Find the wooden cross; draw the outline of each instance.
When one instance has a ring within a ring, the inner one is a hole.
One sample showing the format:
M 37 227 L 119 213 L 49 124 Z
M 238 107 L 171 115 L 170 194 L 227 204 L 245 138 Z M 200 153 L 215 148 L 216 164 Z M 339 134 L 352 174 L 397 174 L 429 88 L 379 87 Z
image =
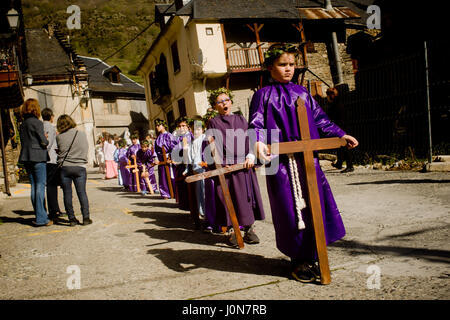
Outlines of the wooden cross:
M 313 152 L 319 150 L 325 150 L 338 148 L 347 145 L 345 138 L 333 138 L 311 139 L 310 134 L 306 108 L 303 100 L 299 98 L 297 101 L 297 112 L 300 130 L 301 141 L 292 141 L 272 144 L 269 149 L 272 154 L 292 154 L 300 152 L 304 154 L 303 160 L 306 175 L 308 195 L 308 202 L 312 216 L 312 219 L 321 275 L 321 284 L 329 284 L 331 281 L 323 222 L 321 207 L 317 182 L 317 177 L 314 162 Z
M 244 244 L 239 224 L 229 190 L 228 186 L 226 182 L 224 174 L 243 169 L 243 164 L 233 165 L 235 170 L 228 171 L 222 167 L 221 162 L 222 162 L 216 151 L 214 139 L 211 136 L 209 139 L 212 154 L 214 159 L 216 170 L 213 170 L 215 174 L 205 175 L 207 172 L 194 175 L 186 178 L 186 182 L 190 183 L 207 178 L 214 176 L 218 176 L 219 180 L 222 190 L 225 201 L 225 204 L 228 210 L 233 227 L 237 242 L 240 249 L 244 249 Z M 236 169 L 237 166 L 240 169 Z
M 128 165 L 125 167 L 128 169 L 134 169 L 130 172 L 135 173 L 135 177 L 136 183 L 137 192 L 140 192 L 139 171 L 138 166 L 136 160 L 136 155 L 132 155 L 134 161 L 134 165 L 131 165 L 130 160 L 128 160 Z
M 170 172 L 170 163 L 172 163 L 167 157 L 165 148 L 163 145 L 162 148 L 163 162 L 159 162 L 158 165 L 164 165 L 168 184 L 169 188 L 170 195 L 172 199 L 175 198 L 174 195 L 171 177 Z

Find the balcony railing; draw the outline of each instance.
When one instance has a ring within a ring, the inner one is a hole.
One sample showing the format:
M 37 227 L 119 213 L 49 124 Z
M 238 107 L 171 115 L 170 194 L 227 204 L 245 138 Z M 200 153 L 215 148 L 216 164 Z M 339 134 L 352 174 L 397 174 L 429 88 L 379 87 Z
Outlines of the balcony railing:
M 13 86 L 18 84 L 19 76 L 19 72 L 14 70 L 0 70 L 0 88 L 9 87 Z
M 242 72 L 257 71 L 261 70 L 264 60 L 262 62 L 257 48 L 241 48 L 239 49 L 228 49 L 228 67 L 231 72 Z M 305 66 L 302 58 L 299 54 L 296 60 L 296 68 L 301 68 Z M 268 48 L 262 48 L 263 57 Z

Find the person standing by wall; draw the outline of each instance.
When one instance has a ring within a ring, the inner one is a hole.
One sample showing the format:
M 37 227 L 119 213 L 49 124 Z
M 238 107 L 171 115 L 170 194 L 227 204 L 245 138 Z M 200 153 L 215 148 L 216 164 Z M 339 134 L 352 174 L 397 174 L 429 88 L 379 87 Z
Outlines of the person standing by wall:
M 87 225 L 93 223 L 90 218 L 88 198 L 86 192 L 86 182 L 87 178 L 86 165 L 89 162 L 87 156 L 89 147 L 87 138 L 85 133 L 76 129 L 76 124 L 70 116 L 64 114 L 59 117 L 57 121 L 57 129 L 59 133 L 56 138 L 58 146 L 58 154 L 57 161 L 61 168 L 61 180 L 63 191 L 64 204 L 69 220 L 70 226 L 74 226 L 80 223 L 75 216 L 72 203 L 72 182 L 74 183 L 81 208 L 83 220 L 82 224 Z
M 328 112 L 330 120 L 337 124 L 341 129 L 345 130 L 345 107 L 343 102 L 342 95 L 349 89 L 342 86 L 342 87 L 328 88 L 326 92 L 327 96 L 327 100 L 329 105 L 329 112 Z M 338 169 L 342 169 L 343 162 L 345 161 L 347 167 L 340 172 L 343 173 L 354 172 L 351 150 L 346 147 L 348 146 L 342 146 L 337 151 L 337 161 L 331 165 Z
M 31 187 L 31 200 L 36 217 L 36 220 L 32 223 L 37 226 L 49 226 L 53 224 L 53 221 L 48 219 L 47 212 L 45 208 L 45 187 L 47 176 L 46 164 L 49 159 L 47 148 L 49 142 L 44 132 L 44 124 L 38 119 L 41 115 L 39 103 L 36 99 L 28 99 L 22 106 L 21 113 L 24 120 L 20 127 L 20 137 L 22 146 L 19 158 L 19 162 L 24 164 L 26 170 L 29 176 Z

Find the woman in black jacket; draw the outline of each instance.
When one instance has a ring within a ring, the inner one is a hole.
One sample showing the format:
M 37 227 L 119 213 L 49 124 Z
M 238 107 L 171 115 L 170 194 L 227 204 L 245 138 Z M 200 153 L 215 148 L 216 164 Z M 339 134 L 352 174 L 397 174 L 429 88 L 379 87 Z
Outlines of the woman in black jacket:
M 43 122 L 39 121 L 40 113 L 40 107 L 37 99 L 28 99 L 23 105 L 21 109 L 21 113 L 24 120 L 20 127 L 21 150 L 18 162 L 23 163 L 29 176 L 31 184 L 31 199 L 34 211 L 36 215 L 36 221 L 32 223 L 38 226 L 48 226 L 54 224 L 50 219 L 49 221 L 45 205 L 46 166 L 46 163 L 49 159 L 47 149 L 48 141 L 44 133 Z

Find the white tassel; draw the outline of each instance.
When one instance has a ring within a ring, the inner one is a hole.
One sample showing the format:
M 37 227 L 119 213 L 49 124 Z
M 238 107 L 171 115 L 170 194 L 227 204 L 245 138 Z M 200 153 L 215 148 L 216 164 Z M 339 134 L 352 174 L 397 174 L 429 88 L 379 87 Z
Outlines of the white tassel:
M 298 221 L 298 229 L 301 230 L 305 229 L 305 225 L 302 219 L 301 210 L 306 208 L 306 202 L 302 195 L 301 185 L 299 179 L 298 168 L 293 154 L 288 154 L 289 160 L 289 169 L 291 173 L 291 181 L 293 188 L 294 198 Z

